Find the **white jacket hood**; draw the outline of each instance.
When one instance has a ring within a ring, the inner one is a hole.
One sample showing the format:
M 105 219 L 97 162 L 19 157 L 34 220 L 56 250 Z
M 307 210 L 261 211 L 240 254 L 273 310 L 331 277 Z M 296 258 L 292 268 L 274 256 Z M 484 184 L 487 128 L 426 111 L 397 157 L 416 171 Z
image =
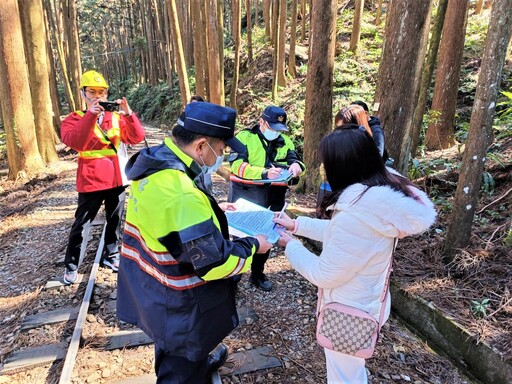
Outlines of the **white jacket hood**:
M 348 187 L 340 196 L 337 203 L 329 208 L 339 211 L 346 211 L 364 218 L 365 223 L 384 236 L 402 238 L 406 236 L 420 233 L 426 230 L 435 222 L 436 212 L 433 204 L 425 193 L 414 187 L 410 189 L 417 199 L 406 196 L 402 193 L 387 186 L 376 186 L 369 188 L 361 184 L 355 184 Z

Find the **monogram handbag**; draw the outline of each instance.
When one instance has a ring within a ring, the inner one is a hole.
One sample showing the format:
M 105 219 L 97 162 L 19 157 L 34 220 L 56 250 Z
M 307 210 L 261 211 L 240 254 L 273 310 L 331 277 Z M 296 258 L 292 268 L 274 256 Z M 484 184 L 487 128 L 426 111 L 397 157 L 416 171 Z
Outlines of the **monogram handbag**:
M 339 303 L 333 302 L 327 304 L 320 310 L 323 294 L 323 289 L 319 288 L 317 311 L 317 318 L 318 316 L 316 335 L 318 344 L 325 348 L 356 357 L 363 358 L 370 358 L 374 353 L 380 330 L 383 324 L 383 318 L 385 310 L 384 301 L 388 291 L 390 274 L 392 270 L 392 254 L 391 256 L 383 291 L 380 299 L 381 307 L 379 322 L 371 315 L 360 309 Z

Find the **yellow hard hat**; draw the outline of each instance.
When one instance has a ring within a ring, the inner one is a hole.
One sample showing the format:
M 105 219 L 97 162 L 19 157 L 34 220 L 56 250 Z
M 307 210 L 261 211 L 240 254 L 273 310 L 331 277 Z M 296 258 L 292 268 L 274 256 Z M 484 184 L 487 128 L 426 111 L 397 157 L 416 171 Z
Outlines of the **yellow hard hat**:
M 83 73 L 81 78 L 79 87 L 82 88 L 89 86 L 92 87 L 98 87 L 109 88 L 109 86 L 102 75 L 96 71 L 92 70 L 90 70 Z

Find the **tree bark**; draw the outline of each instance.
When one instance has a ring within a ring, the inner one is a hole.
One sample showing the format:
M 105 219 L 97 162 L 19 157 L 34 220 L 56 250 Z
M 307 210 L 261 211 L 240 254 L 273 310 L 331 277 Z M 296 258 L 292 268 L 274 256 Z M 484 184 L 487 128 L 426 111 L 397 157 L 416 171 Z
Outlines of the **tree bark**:
M 58 157 L 54 143 L 54 132 L 52 124 L 52 110 L 49 73 L 47 65 L 47 58 L 46 33 L 44 23 L 44 15 L 41 0 L 18 0 L 19 9 L 24 10 L 20 14 L 20 18 L 22 29 L 24 36 L 24 45 L 28 68 L 32 103 L 36 108 L 33 109 L 38 149 L 45 163 L 49 163 L 58 160 Z
M 297 12 L 298 8 L 297 4 L 297 0 L 292 0 L 291 15 L 290 38 L 289 58 L 288 65 L 288 69 L 290 74 L 293 78 L 297 78 L 296 68 L 295 53 L 297 30 L 297 19 L 298 15 Z
M 0 104 L 6 136 L 7 157 L 9 169 L 8 179 L 12 180 L 23 179 L 40 171 L 44 165 L 37 146 L 37 142 L 29 83 L 18 5 L 16 0 L 1 0 L 0 5 L 0 61 Z
M 374 24 L 375 25 L 377 26 L 380 25 L 381 21 L 382 11 L 383 0 L 378 0 L 377 8 L 376 12 L 376 16 Z
M 69 82 L 73 93 L 73 97 L 78 107 L 82 101 L 79 87 L 79 83 L 82 72 L 80 51 L 77 21 L 77 6 L 75 1 L 61 0 L 62 10 L 64 41 L 64 49 L 67 65 Z
M 443 260 L 447 263 L 451 262 L 456 251 L 467 246 L 470 239 L 472 224 L 476 208 L 488 146 L 493 142 L 492 126 L 497 96 L 499 90 L 507 49 L 512 33 L 510 26 L 512 22 L 512 0 L 495 0 L 492 7 L 489 26 L 478 80 L 468 135 L 454 201 L 443 250 Z
M 411 150 L 411 155 L 415 157 L 423 123 L 423 118 L 425 111 L 428 95 L 437 57 L 441 37 L 442 27 L 444 22 L 448 0 L 440 0 L 438 4 L 435 23 L 432 30 L 427 55 L 422 73 L 418 101 L 415 108 L 413 122 L 413 128 Z
M 444 22 L 439 54 L 439 60 L 436 75 L 436 79 L 430 115 L 430 120 L 425 139 L 426 147 L 431 150 L 448 148 L 455 144 L 455 132 L 454 125 L 460 70 L 462 61 L 466 26 L 466 20 L 468 4 L 468 0 L 448 0 L 448 5 Z
M 421 0 L 412 2 L 408 0 L 395 0 L 390 3 L 386 21 L 386 26 L 382 58 L 379 68 L 378 81 L 375 100 L 375 105 L 386 132 L 386 147 L 391 157 L 395 158 L 395 166 L 398 171 L 405 174 L 410 156 L 412 125 L 414 110 L 418 95 L 421 71 L 425 56 L 425 49 L 431 13 L 431 0 Z
M 166 0 L 173 34 L 173 44 L 175 48 L 174 52 L 176 57 L 177 65 L 178 78 L 180 87 L 180 91 L 182 99 L 182 103 L 183 109 L 188 102 L 190 98 L 190 92 L 183 50 L 181 39 L 181 35 L 179 25 L 175 0 Z
M 246 28 L 247 34 L 247 45 L 248 57 L 248 61 L 250 64 L 253 60 L 253 55 L 252 34 L 252 27 L 251 6 L 251 0 L 247 0 L 245 1 L 246 5 L 246 14 L 247 30 Z
M 484 0 L 478 0 L 475 7 L 475 14 L 480 15 L 483 9 L 484 1 Z
M 357 54 L 361 31 L 361 24 L 364 6 L 364 0 L 355 0 L 355 7 L 353 21 L 353 25 L 350 42 L 349 50 L 355 54 Z
M 279 8 L 278 31 L 276 45 L 277 49 L 275 50 L 277 53 L 277 85 L 285 88 L 287 81 L 286 82 L 285 66 L 285 57 L 286 35 L 286 28 L 287 6 L 287 0 L 280 0 Z
M 263 0 L 263 14 L 265 29 L 265 35 L 268 40 L 271 40 L 272 33 L 271 26 L 271 0 Z
M 311 22 L 309 56 L 309 61 L 306 84 L 304 143 L 304 160 L 308 170 L 299 187 L 308 192 L 317 191 L 321 183 L 320 170 L 320 163 L 317 153 L 319 143 L 322 138 L 332 130 L 332 107 L 334 59 L 337 0 L 314 0 L 311 5 Z
M 210 98 L 210 102 L 221 105 L 225 105 L 223 84 L 221 81 L 221 71 L 223 67 L 220 62 L 220 54 L 219 50 L 221 43 L 219 42 L 218 7 L 217 0 L 210 0 L 206 1 L 207 9 L 206 15 L 207 19 L 208 57 L 209 88 Z
M 306 23 L 307 7 L 306 9 L 307 0 L 302 0 L 301 3 L 301 12 L 302 16 L 301 25 L 301 43 L 304 43 L 306 34 Z
M 231 88 L 230 104 L 232 108 L 237 109 L 237 94 L 239 78 L 240 56 L 241 29 L 240 24 L 241 4 L 240 0 L 232 0 L 232 9 L 233 13 L 232 22 L 232 31 L 234 42 L 234 61 L 233 78 Z
M 202 43 L 203 37 L 202 37 L 207 31 L 201 28 L 203 25 L 201 20 L 202 14 L 201 10 L 202 4 L 202 0 L 192 0 L 191 5 L 191 12 L 194 43 L 194 54 L 195 76 L 195 94 L 203 97 L 207 96 L 205 82 L 205 65 L 202 52 L 205 48 Z

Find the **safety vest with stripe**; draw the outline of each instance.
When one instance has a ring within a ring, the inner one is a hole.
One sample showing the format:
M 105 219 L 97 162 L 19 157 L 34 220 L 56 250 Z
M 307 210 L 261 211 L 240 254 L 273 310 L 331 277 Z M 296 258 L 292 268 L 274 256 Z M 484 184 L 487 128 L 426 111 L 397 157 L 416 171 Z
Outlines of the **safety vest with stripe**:
M 265 145 L 267 145 L 260 136 L 259 131 L 259 125 L 251 129 L 242 130 L 235 136 L 247 147 L 247 154 L 241 155 L 235 160 L 231 164 L 232 181 L 244 183 L 244 180 L 258 180 L 262 178 L 262 173 L 272 165 L 284 168 L 288 168 L 293 162 L 298 162 L 304 170 L 306 166 L 299 160 L 295 151 L 295 146 L 289 137 L 285 135 L 280 135 L 273 144 L 269 143 L 268 146 L 272 145 L 275 152 L 272 159 Z
M 233 283 L 230 277 L 248 270 L 257 247 L 257 240 L 248 238 L 230 241 L 225 216 L 216 203 L 193 179 L 197 174 L 192 173 L 192 159 L 182 152 L 169 138 L 162 145 L 142 150 L 137 158 L 131 159 L 128 168 L 140 168 L 145 164 L 154 167 L 133 182 L 128 204 L 121 252 L 122 256 L 118 279 L 118 315 L 121 320 L 138 326 L 160 346 L 174 355 L 193 360 L 204 358 L 238 323 L 234 298 Z M 158 170 L 159 163 L 163 168 Z
M 120 139 L 120 130 L 119 121 L 120 117 L 118 113 L 113 112 L 111 121 L 112 127 L 107 131 L 102 130 L 98 123 L 95 124 L 94 133 L 97 139 L 103 144 L 108 146 L 110 148 L 93 150 L 81 151 L 78 153 L 79 157 L 86 159 L 90 159 L 106 157 L 110 157 L 117 156 L 117 150 L 121 142 Z M 82 111 L 76 111 L 76 114 L 82 117 L 85 113 Z

